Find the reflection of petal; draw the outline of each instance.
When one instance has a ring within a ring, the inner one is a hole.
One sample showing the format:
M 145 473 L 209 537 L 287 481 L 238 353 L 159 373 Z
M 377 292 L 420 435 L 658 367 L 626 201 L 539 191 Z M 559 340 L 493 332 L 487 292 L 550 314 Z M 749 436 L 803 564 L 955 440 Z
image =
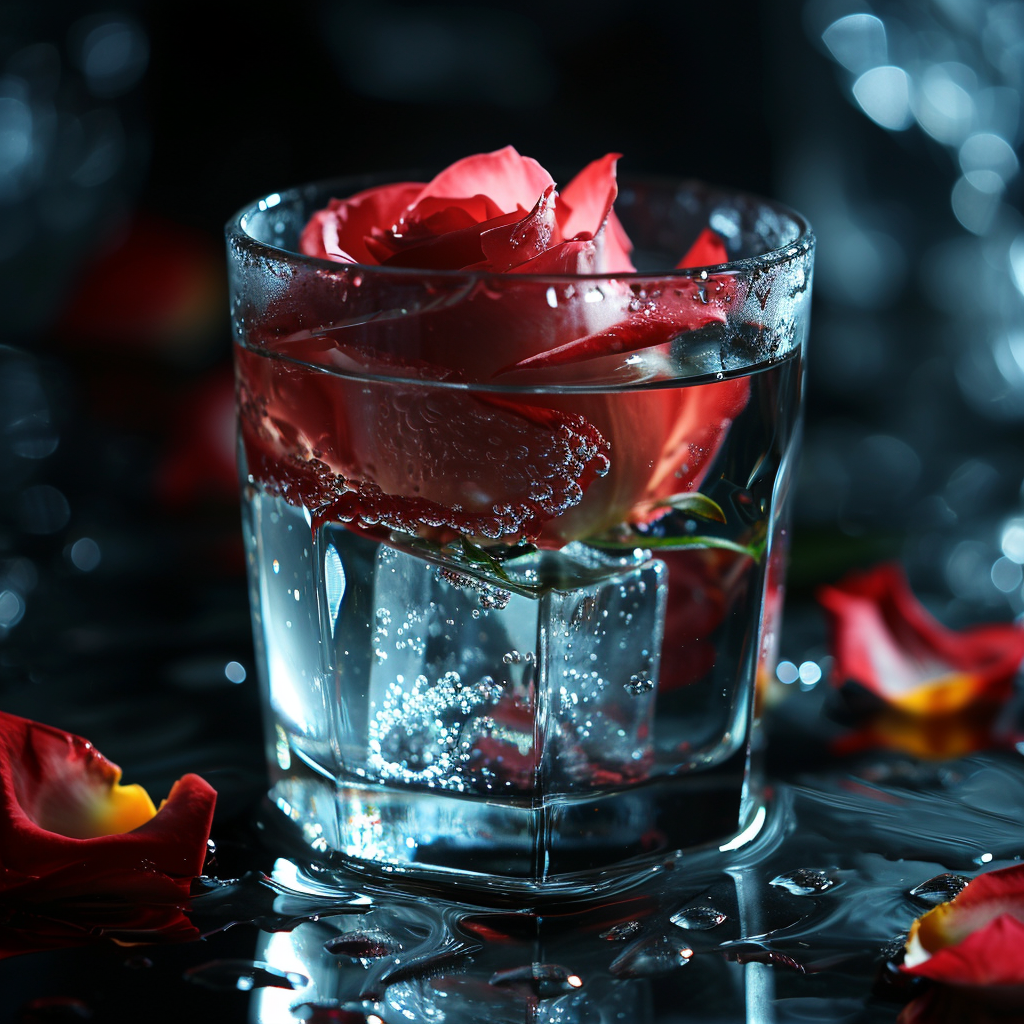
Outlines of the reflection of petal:
M 1020 955 L 1024 937 L 1024 865 L 1014 865 L 976 877 L 951 901 L 939 905 L 914 922 L 908 938 L 903 968 L 905 972 L 960 986 L 1024 986 L 1024 962 Z
M 818 597 L 830 618 L 835 665 L 834 678 L 837 684 L 855 683 L 904 712 L 917 715 L 947 715 L 978 701 L 1002 701 L 1008 697 L 1014 676 L 1024 655 L 1024 630 L 1013 624 L 993 624 L 956 632 L 939 625 L 915 599 L 899 566 L 883 565 L 867 572 L 851 575 L 837 585 L 823 588 Z
M 867 750 L 890 749 L 929 759 L 953 759 L 993 746 L 998 740 L 993 731 L 999 710 L 998 705 L 984 705 L 960 710 L 952 714 L 928 716 L 905 712 L 896 707 L 884 707 L 854 731 L 836 740 L 832 745 L 833 753 L 843 756 Z

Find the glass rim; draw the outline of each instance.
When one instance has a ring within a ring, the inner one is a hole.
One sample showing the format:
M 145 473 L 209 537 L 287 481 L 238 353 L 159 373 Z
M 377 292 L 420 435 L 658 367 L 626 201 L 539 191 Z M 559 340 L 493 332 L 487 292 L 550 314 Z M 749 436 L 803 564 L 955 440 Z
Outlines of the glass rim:
M 630 271 L 584 274 L 516 273 L 462 269 L 430 269 L 351 263 L 312 256 L 261 241 L 247 229 L 248 218 L 303 198 L 303 194 L 326 193 L 338 189 L 336 197 L 346 198 L 366 188 L 402 181 L 412 181 L 426 172 L 412 171 L 407 175 L 401 172 L 347 176 L 323 179 L 292 187 L 282 192 L 271 192 L 244 205 L 225 224 L 225 239 L 270 258 L 337 272 L 343 267 L 357 273 L 399 278 L 421 277 L 458 281 L 485 281 L 499 279 L 506 284 L 512 279 L 525 282 L 560 284 L 583 281 L 665 281 L 682 278 L 699 278 L 703 275 L 736 275 L 761 270 L 794 260 L 812 250 L 816 241 L 813 229 L 806 217 L 785 204 L 740 189 L 718 186 L 693 178 L 676 178 L 666 175 L 628 175 L 618 180 L 620 189 L 638 185 L 701 189 L 715 196 L 741 198 L 760 205 L 791 219 L 799 230 L 796 238 L 786 244 L 759 254 L 717 264 L 659 271 Z

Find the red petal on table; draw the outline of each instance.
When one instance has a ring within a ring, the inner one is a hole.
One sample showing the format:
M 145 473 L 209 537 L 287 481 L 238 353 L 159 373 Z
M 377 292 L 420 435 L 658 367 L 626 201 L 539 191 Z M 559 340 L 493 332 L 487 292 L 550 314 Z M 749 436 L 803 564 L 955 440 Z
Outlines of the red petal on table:
M 722 239 L 713 231 L 709 228 L 705 228 L 688 251 L 676 266 L 676 269 L 685 269 L 715 266 L 728 262 L 728 254 Z
M 818 596 L 829 617 L 835 666 L 833 676 L 837 684 L 855 683 L 903 711 L 919 715 L 947 715 L 977 701 L 1003 701 L 1009 696 L 1014 678 L 1024 654 L 1024 629 L 1015 624 L 984 625 L 958 632 L 947 629 L 934 620 L 915 598 L 899 565 L 887 564 L 846 578 L 837 585 L 822 588 Z
M 412 205 L 409 216 L 416 219 L 418 203 L 434 197 L 455 201 L 468 197 L 487 196 L 502 212 L 509 213 L 519 210 L 530 210 L 548 187 L 555 184 L 549 173 L 534 159 L 521 156 L 511 145 L 493 152 L 466 157 L 449 166 L 424 187 Z
M 140 787 L 119 787 L 120 770 L 79 736 L 0 712 L 0 889 L 7 899 L 37 899 L 100 892 L 131 896 L 150 892 L 162 894 L 185 885 L 202 870 L 216 795 L 213 789 L 198 776 L 188 774 L 176 783 L 157 815 Z
M 1024 865 L 1013 866 L 984 874 L 971 881 L 954 900 L 939 905 L 914 922 L 908 937 L 903 972 L 948 984 L 963 986 L 1024 986 L 1024 959 L 1020 956 L 1024 943 Z

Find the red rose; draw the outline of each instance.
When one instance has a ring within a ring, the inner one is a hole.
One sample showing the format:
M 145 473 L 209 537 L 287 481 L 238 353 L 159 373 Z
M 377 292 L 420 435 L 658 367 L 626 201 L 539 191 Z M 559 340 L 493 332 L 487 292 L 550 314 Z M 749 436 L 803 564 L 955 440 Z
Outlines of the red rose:
M 313 216 L 300 239 L 303 253 L 343 264 L 379 265 L 378 272 L 302 268 L 249 333 L 252 347 L 286 357 L 287 362 L 238 351 L 243 434 L 251 473 L 328 519 L 431 536 L 463 535 L 510 544 L 525 539 L 549 548 L 600 533 L 623 522 L 644 523 L 661 514 L 665 497 L 698 488 L 728 428 L 748 400 L 749 383 L 741 378 L 685 388 L 563 394 L 490 391 L 349 379 L 298 371 L 291 359 L 347 372 L 471 385 L 623 382 L 622 354 L 636 352 L 633 375 L 657 375 L 668 342 L 681 333 L 724 321 L 738 291 L 732 274 L 631 279 L 630 244 L 614 213 L 616 154 L 594 161 L 559 193 L 547 171 L 510 148 L 461 160 L 429 182 L 381 186 L 338 201 Z M 725 263 L 727 253 L 718 237 L 707 230 L 684 259 Z
M 176 783 L 158 812 L 142 787 L 120 785 L 121 771 L 84 739 L 41 724 L 0 712 L 0 957 L 54 945 L 79 944 L 103 934 L 122 942 L 199 937 L 183 913 L 192 879 L 202 872 L 216 794 L 199 776 L 186 775 Z

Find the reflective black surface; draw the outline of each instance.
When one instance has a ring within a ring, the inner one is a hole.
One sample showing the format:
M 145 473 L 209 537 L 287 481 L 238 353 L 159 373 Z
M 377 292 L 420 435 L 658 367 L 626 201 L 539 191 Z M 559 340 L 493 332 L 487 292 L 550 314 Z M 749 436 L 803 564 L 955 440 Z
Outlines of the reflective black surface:
M 92 418 L 88 427 L 65 429 L 65 416 L 89 399 L 97 378 L 67 362 L 3 349 L 5 495 L 0 609 L 7 615 L 0 653 L 3 708 L 87 736 L 159 801 L 180 774 L 197 770 L 219 790 L 213 852 L 194 890 L 191 916 L 205 938 L 190 944 L 121 948 L 100 937 L 80 948 L 54 950 L 1 961 L 2 1019 L 128 1021 L 156 1012 L 220 1020 L 423 1021 L 892 1021 L 915 990 L 887 967 L 912 920 L 980 870 L 998 867 L 1019 855 L 1024 765 L 1012 746 L 953 762 L 922 762 L 894 753 L 840 763 L 829 754 L 829 742 L 844 730 L 824 716 L 826 683 L 775 684 L 766 717 L 768 809 L 758 836 L 740 849 L 684 855 L 602 889 L 592 902 L 519 904 L 349 876 L 307 858 L 264 797 L 262 745 L 236 509 L 228 498 L 177 506 L 158 499 L 151 483 L 162 454 L 142 431 Z M 811 604 L 794 600 L 782 653 L 798 661 L 822 642 L 821 623 Z

